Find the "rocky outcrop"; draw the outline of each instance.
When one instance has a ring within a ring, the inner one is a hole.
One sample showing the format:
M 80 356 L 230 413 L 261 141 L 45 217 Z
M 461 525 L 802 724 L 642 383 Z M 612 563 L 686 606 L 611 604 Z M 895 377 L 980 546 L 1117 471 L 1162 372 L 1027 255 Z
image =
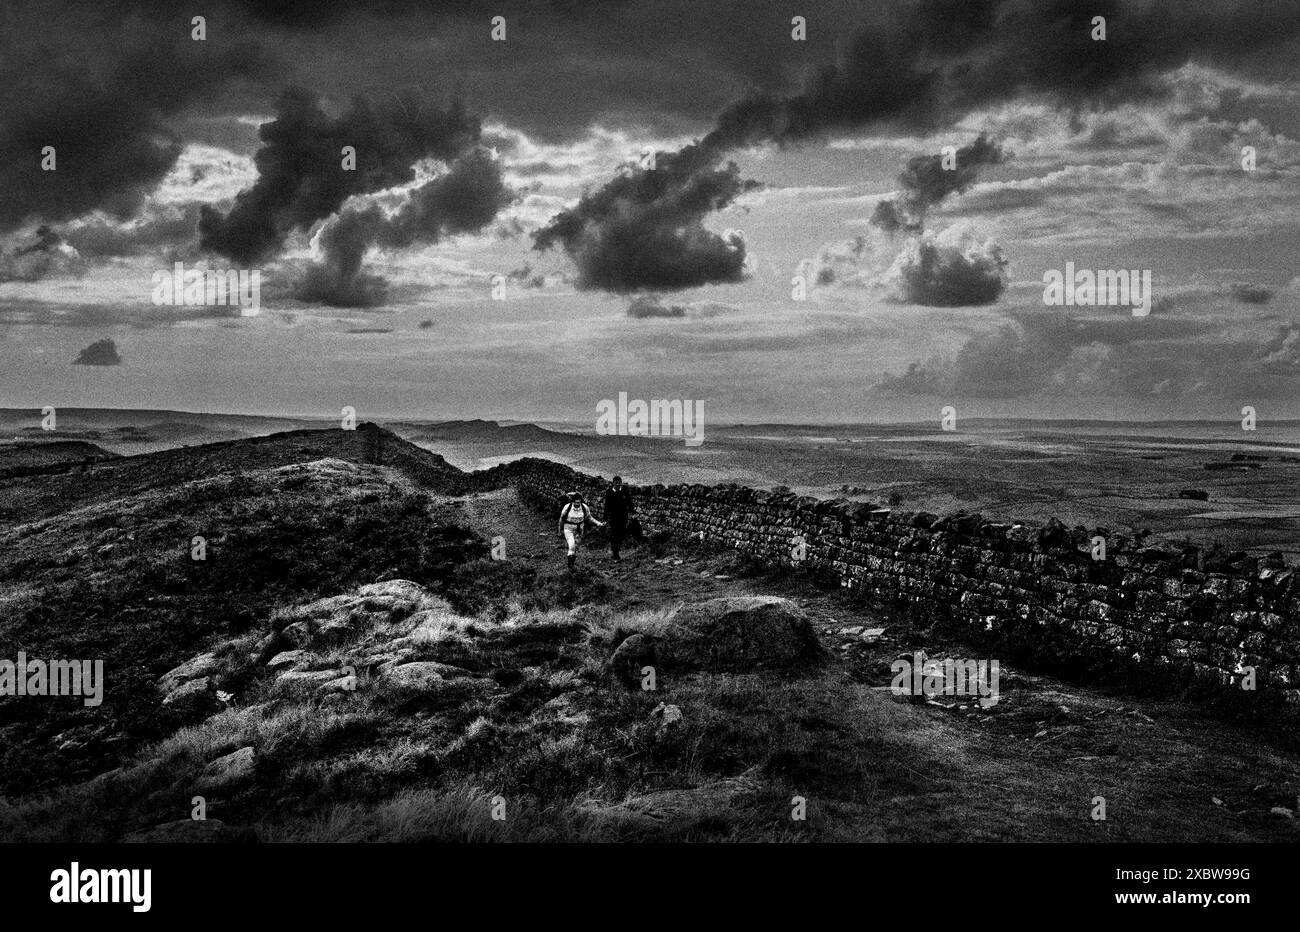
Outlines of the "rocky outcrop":
M 824 656 L 816 633 L 804 612 L 794 602 L 780 597 L 750 596 L 719 598 L 682 606 L 662 623 L 632 634 L 618 646 L 610 663 L 614 671 L 626 684 L 639 678 L 642 666 L 649 665 L 664 671 L 746 672 L 765 669 L 795 669 L 815 664 Z
M 256 766 L 256 756 L 254 747 L 247 746 L 211 761 L 200 774 L 196 786 L 200 792 L 218 792 L 235 788 L 252 779 Z
M 203 719 L 220 708 L 210 677 L 203 676 L 195 679 L 187 680 L 167 693 L 162 700 L 162 706 L 179 717 L 182 721 L 193 722 Z
M 215 653 L 207 652 L 198 655 L 164 674 L 158 681 L 157 688 L 162 697 L 162 706 L 181 721 L 188 723 L 198 722 L 220 708 L 213 679 L 220 666 Z

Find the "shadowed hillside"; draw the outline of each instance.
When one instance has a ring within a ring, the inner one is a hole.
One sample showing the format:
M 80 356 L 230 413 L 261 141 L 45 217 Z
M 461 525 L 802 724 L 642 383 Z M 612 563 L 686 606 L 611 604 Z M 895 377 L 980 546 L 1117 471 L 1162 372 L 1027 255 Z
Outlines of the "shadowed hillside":
M 611 564 L 594 537 L 574 573 L 565 571 L 552 502 L 524 479 L 541 469 L 550 483 L 582 482 L 566 468 L 524 460 L 469 475 L 394 435 L 365 424 L 356 431 L 305 431 L 97 462 L 51 462 L 0 490 L 0 658 L 101 658 L 105 662 L 104 704 L 87 708 L 77 697 L 0 697 L 0 837 L 34 840 L 842 840 L 1291 839 L 1294 823 L 1274 812 L 1294 806 L 1297 755 L 1292 743 L 1237 708 L 1217 712 L 1154 688 L 1144 697 L 1099 684 L 1064 683 L 1005 663 L 996 705 L 891 694 L 891 662 L 900 655 L 971 656 L 964 632 L 879 609 L 810 575 L 765 569 L 743 555 L 660 535 Z M 1125 816 L 1099 826 L 1087 818 L 1088 801 L 1102 789 Z M 207 820 L 191 820 L 194 796 L 203 797 Z M 806 800 L 807 819 L 791 819 L 794 798 Z M 488 559 L 493 539 L 504 543 L 504 560 Z
M 48 442 L 20 441 L 0 445 L 0 479 L 10 479 L 24 475 L 44 472 L 52 467 L 99 462 L 113 458 L 117 455 L 92 443 L 78 440 L 61 440 Z

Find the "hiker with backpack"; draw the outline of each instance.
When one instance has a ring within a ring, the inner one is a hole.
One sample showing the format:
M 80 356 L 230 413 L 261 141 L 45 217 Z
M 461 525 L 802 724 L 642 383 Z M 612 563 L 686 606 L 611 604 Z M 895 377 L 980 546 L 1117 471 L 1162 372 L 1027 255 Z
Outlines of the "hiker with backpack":
M 563 507 L 560 514 L 560 532 L 565 538 L 568 549 L 567 561 L 570 569 L 574 569 L 578 546 L 588 524 L 600 527 L 605 526 L 604 522 L 595 519 L 580 492 L 568 492 L 568 501 Z
M 620 552 L 623 540 L 627 535 L 629 520 L 633 512 L 630 492 L 622 483 L 621 477 L 615 476 L 604 498 L 604 516 L 609 528 L 609 536 L 612 558 L 616 563 L 621 561 Z

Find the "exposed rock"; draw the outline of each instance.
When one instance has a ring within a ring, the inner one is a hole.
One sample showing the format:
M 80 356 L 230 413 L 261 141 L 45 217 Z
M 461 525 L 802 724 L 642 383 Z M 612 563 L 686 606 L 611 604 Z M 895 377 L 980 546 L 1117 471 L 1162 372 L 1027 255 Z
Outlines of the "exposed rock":
M 186 681 L 169 692 L 162 700 L 162 706 L 187 721 L 196 721 L 218 710 L 220 705 L 209 677 L 205 676 Z
M 199 790 L 208 792 L 226 790 L 251 779 L 256 766 L 255 751 L 252 746 L 247 746 L 211 761 L 200 774 L 196 786 Z
M 630 686 L 640 680 L 642 667 L 653 666 L 655 662 L 655 651 L 653 639 L 648 634 L 636 633 L 623 640 L 616 649 L 610 661 L 611 671 L 620 682 Z
M 651 713 L 651 717 L 658 719 L 661 727 L 666 727 L 682 720 L 683 716 L 680 707 L 674 704 L 668 704 L 660 702 Z
M 357 687 L 357 679 L 355 675 L 346 675 L 322 684 L 317 688 L 317 694 L 326 695 L 355 692 Z
M 273 631 L 259 642 L 254 661 L 259 665 L 263 665 L 278 654 L 295 649 L 290 640 L 280 631 Z
M 280 697 L 291 695 L 304 695 L 312 693 L 319 687 L 343 676 L 345 671 L 339 669 L 315 671 L 302 671 L 292 670 L 282 673 L 275 681 L 270 692 L 273 696 Z
M 639 681 L 645 666 L 678 670 L 728 671 L 743 672 L 761 669 L 790 669 L 813 665 L 826 655 L 807 616 L 794 602 L 777 596 L 723 597 L 682 607 L 665 621 L 630 635 L 619 644 L 610 660 L 611 673 L 628 687 Z
M 273 670 L 281 669 L 292 670 L 304 670 L 316 656 L 308 651 L 300 649 L 279 652 L 267 662 L 266 666 Z
M 125 843 L 228 843 L 237 840 L 238 836 L 220 820 L 212 819 L 183 819 L 157 825 L 131 834 L 120 840 Z
M 406 608 L 412 608 L 426 599 L 430 595 L 424 587 L 410 580 L 394 579 L 366 585 L 359 588 L 356 593 L 364 600 L 368 609 L 372 611 L 381 611 L 396 612 Z
M 291 646 L 291 650 L 305 648 L 311 641 L 311 627 L 308 621 L 302 620 L 286 625 L 280 632 L 282 643 Z
M 415 582 L 400 579 L 380 582 L 360 587 L 356 592 L 317 600 L 282 612 L 277 619 L 281 622 L 281 641 L 275 645 L 283 650 L 336 645 L 345 643 L 380 625 L 399 623 L 419 611 L 446 605 Z
M 198 655 L 185 662 L 164 674 L 158 681 L 158 687 L 164 694 L 173 692 L 184 682 L 198 678 L 208 676 L 216 672 L 218 667 L 218 662 L 214 653 L 209 652 Z
M 631 797 L 620 803 L 611 804 L 595 800 L 588 800 L 577 804 L 578 811 L 592 818 L 648 829 L 688 828 L 701 822 L 725 819 L 727 812 L 736 801 L 759 790 L 761 786 L 751 772 L 737 777 L 725 779 L 692 788 L 664 790 Z
M 393 650 L 388 650 L 364 656 L 357 664 L 358 668 L 377 669 L 382 673 L 388 669 L 404 663 L 412 662 L 418 654 L 416 649 L 410 647 Z
M 419 689 L 451 679 L 470 675 L 464 669 L 432 661 L 419 661 L 396 665 L 382 672 L 386 681 L 396 686 Z
M 343 617 L 335 617 L 326 619 L 319 624 L 311 634 L 310 644 L 323 646 L 332 646 L 344 643 L 352 637 L 357 631 L 356 616 L 351 615 Z
M 405 698 L 428 695 L 437 695 L 452 699 L 466 696 L 475 691 L 486 691 L 493 688 L 491 681 L 476 678 L 461 668 L 430 661 L 421 661 L 397 665 L 382 672 L 381 683 L 384 689 Z
M 722 597 L 683 606 L 672 615 L 661 630 L 654 632 L 654 656 L 658 663 L 672 668 L 746 672 L 758 669 L 790 669 L 809 665 L 821 659 L 823 652 L 814 629 L 802 609 L 788 599 L 767 596 Z

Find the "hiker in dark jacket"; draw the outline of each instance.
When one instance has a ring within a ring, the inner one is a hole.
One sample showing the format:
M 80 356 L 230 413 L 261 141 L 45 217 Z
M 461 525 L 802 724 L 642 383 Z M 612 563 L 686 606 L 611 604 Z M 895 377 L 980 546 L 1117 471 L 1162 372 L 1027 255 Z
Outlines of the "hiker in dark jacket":
M 630 492 L 622 483 L 621 477 L 615 476 L 610 487 L 605 493 L 604 502 L 604 518 L 608 526 L 612 556 L 615 561 L 621 561 L 620 549 L 627 532 L 629 519 L 633 513 L 633 509 Z

